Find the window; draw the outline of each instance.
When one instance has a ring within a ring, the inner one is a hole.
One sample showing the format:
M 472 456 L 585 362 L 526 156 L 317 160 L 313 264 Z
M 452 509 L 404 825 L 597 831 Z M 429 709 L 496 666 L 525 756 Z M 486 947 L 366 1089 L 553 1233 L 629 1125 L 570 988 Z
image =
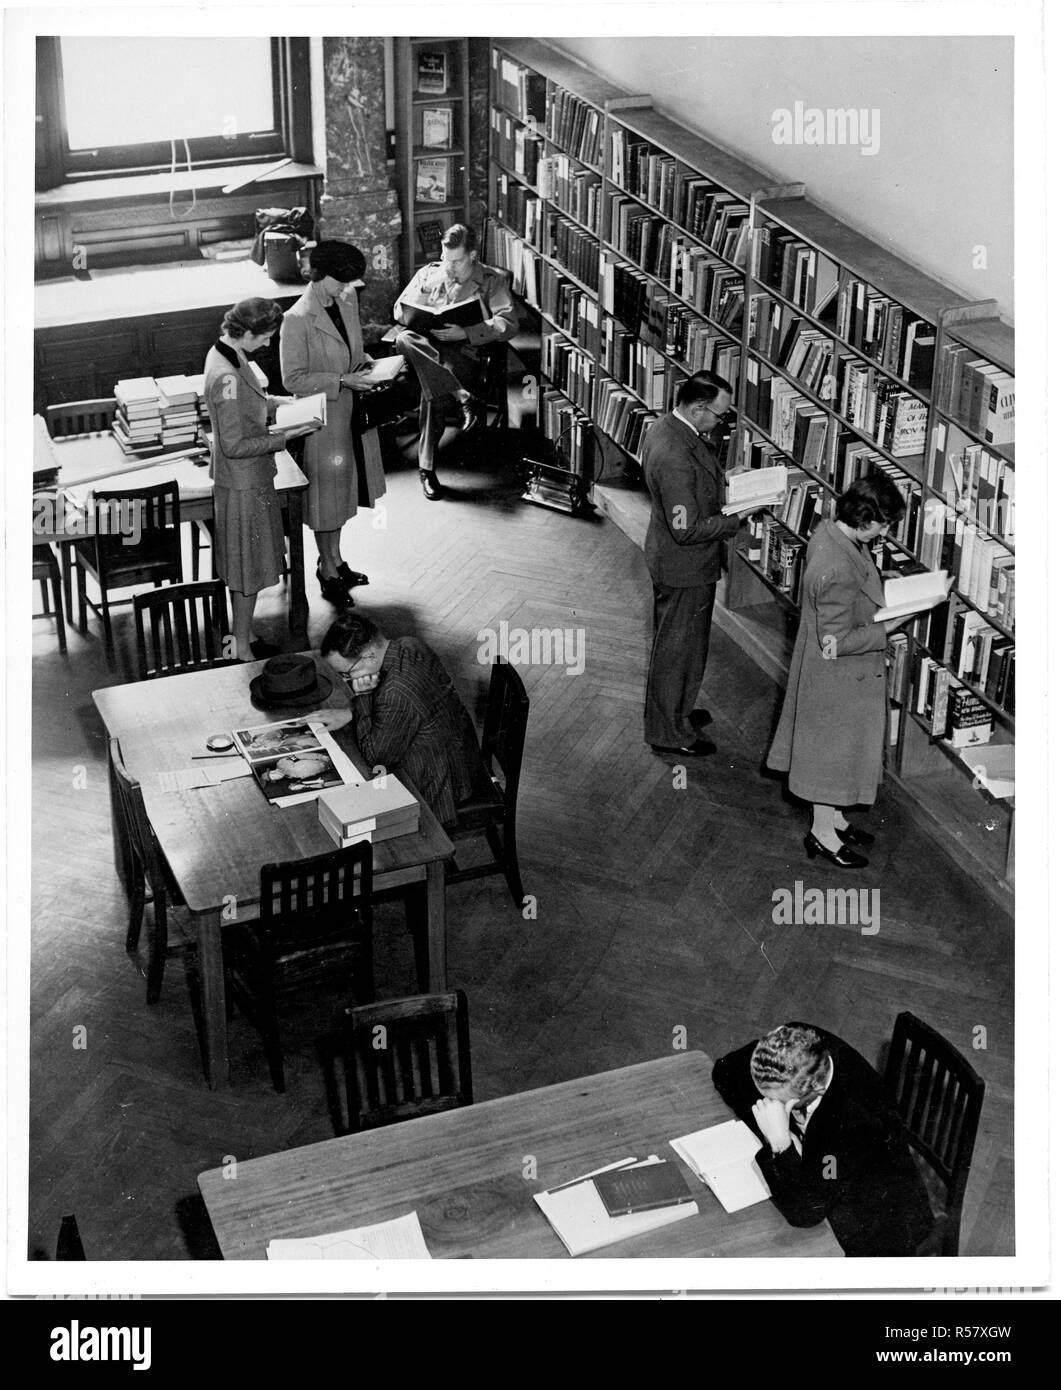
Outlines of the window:
M 308 41 L 255 37 L 239 38 L 77 37 L 38 39 L 38 187 L 99 174 L 108 176 L 284 157 L 310 159 Z

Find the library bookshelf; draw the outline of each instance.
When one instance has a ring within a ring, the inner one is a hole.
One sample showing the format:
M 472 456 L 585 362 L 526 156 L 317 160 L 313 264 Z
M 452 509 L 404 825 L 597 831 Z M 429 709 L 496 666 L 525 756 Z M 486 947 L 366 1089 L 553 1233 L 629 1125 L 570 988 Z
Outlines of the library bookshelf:
M 785 502 L 750 522 L 733 541 L 715 622 L 782 684 L 798 619 L 803 556 L 809 534 L 854 479 L 876 469 L 890 477 L 904 498 L 904 514 L 875 552 L 885 578 L 942 567 L 955 577 L 947 603 L 902 627 L 890 640 L 887 777 L 918 820 L 993 897 L 1012 909 L 1014 801 L 1010 760 L 1014 738 L 1013 334 L 992 303 L 972 304 L 812 202 L 803 184 L 773 185 L 765 173 L 652 109 L 650 98 L 620 89 L 542 40 L 492 40 L 487 259 L 512 271 L 515 289 L 542 325 L 538 423 L 562 464 L 580 476 L 598 508 L 642 545 L 649 512 L 638 460 L 644 435 L 685 376 L 709 368 L 733 386 L 736 420 L 719 444 L 729 470 L 783 465 L 789 472 Z

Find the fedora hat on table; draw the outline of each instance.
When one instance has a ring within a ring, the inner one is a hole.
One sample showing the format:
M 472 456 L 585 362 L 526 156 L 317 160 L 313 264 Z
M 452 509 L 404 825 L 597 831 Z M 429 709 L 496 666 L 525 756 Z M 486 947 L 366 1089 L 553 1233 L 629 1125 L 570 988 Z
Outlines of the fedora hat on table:
M 332 681 L 320 674 L 313 659 L 305 656 L 285 654 L 269 658 L 264 664 L 261 673 L 250 681 L 250 696 L 252 704 L 259 709 L 295 710 L 312 708 L 328 697 L 332 690 Z

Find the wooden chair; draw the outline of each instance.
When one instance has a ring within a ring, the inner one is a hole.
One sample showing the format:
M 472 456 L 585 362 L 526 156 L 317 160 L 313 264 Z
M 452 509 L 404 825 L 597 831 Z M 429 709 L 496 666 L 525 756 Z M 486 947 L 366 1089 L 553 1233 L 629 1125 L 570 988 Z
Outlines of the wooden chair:
M 441 994 L 428 994 L 387 1000 L 369 1006 L 346 1008 L 343 1021 L 343 1060 L 347 1111 L 345 1132 L 357 1132 L 473 1103 L 467 1005 L 463 991 Z
M 372 845 L 361 843 L 301 861 L 263 865 L 260 877 L 260 916 L 257 922 L 233 923 L 226 928 L 224 947 L 228 998 L 240 1006 L 263 1037 L 274 1088 L 283 1093 L 285 1082 L 277 1005 L 278 996 L 319 984 L 325 976 L 347 973 L 352 979 L 356 998 L 365 1003 L 373 998 L 372 942 Z
M 226 590 L 222 580 L 170 585 L 134 596 L 133 605 L 139 678 L 147 679 L 236 664 L 236 659 L 224 656 L 225 640 L 229 633 Z
M 45 417 L 48 430 L 51 438 L 64 438 L 109 430 L 117 411 L 117 400 L 112 397 L 76 402 L 62 403 L 46 407 Z
M 87 630 L 87 606 L 102 615 L 107 662 L 113 663 L 113 640 L 110 613 L 112 589 L 182 581 L 179 490 L 176 480 L 134 490 L 97 492 L 94 499 L 98 531 L 92 538 L 77 542 L 74 548 L 78 582 L 79 630 L 83 636 Z M 101 600 L 98 606 L 86 598 L 86 575 L 91 575 L 98 586 Z M 99 525 L 106 518 L 105 527 Z
M 498 657 L 492 668 L 481 746 L 484 774 L 481 785 L 468 800 L 457 806 L 457 827 L 448 832 L 454 841 L 484 836 L 492 852 L 491 861 L 461 869 L 454 867 L 447 872 L 447 882 L 455 883 L 497 873 L 504 873 L 515 905 L 522 909 L 524 894 L 517 853 L 515 825 L 516 807 L 529 709 L 529 703 L 522 680 L 511 664 Z
M 174 921 L 175 930 L 171 941 L 169 905 L 181 904 L 180 892 L 173 880 L 148 818 L 140 785 L 130 774 L 124 764 L 118 739 L 111 738 L 109 748 L 114 786 L 118 793 L 120 818 L 133 859 L 133 872 L 129 882 L 129 915 L 125 949 L 131 955 L 137 954 L 146 903 L 151 901 L 152 915 L 147 968 L 141 967 L 147 981 L 147 1003 L 153 1005 L 159 1000 L 167 956 L 195 951 L 194 939 Z
M 963 1199 L 977 1133 L 985 1084 L 953 1044 L 908 1011 L 897 1016 L 885 1068 L 885 1090 L 901 1118 L 907 1142 L 942 1185 L 942 1201 L 932 1201 L 936 1225 L 918 1250 L 918 1255 L 958 1256 Z
M 50 545 L 40 545 L 33 548 L 32 579 L 40 583 L 43 603 L 42 612 L 32 614 L 33 618 L 54 616 L 60 654 L 67 655 L 67 647 L 61 574 L 58 561 Z M 49 584 L 51 588 L 51 607 L 49 601 Z

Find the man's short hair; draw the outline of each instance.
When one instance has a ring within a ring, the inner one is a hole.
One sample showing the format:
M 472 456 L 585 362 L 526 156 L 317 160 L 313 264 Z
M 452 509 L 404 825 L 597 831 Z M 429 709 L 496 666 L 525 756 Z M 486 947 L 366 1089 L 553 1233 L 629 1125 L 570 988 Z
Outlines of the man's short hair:
M 676 396 L 676 405 L 683 406 L 697 404 L 711 405 L 723 393 L 732 394 L 733 390 L 729 382 L 715 372 L 701 371 L 685 379 L 679 387 Z
M 447 249 L 462 248 L 469 254 L 476 252 L 478 247 L 478 236 L 474 228 L 458 223 L 449 227 L 444 234 L 442 240 L 442 246 Z
M 323 658 L 334 652 L 345 659 L 356 661 L 367 647 L 379 636 L 379 629 L 373 622 L 362 614 L 349 610 L 338 616 L 327 631 L 322 641 L 320 651 Z
M 752 1053 L 750 1066 L 753 1081 L 758 1089 L 783 1086 L 801 1098 L 821 1089 L 829 1076 L 830 1056 L 825 1039 L 817 1029 L 802 1022 L 789 1022 L 775 1029 L 759 1040 Z

